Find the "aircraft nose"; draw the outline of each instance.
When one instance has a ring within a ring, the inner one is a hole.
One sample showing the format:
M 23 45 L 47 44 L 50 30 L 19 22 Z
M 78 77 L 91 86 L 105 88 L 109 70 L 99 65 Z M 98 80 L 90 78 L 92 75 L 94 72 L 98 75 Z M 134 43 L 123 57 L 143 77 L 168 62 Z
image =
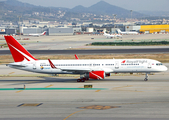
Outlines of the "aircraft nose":
M 168 69 L 165 65 L 163 69 L 165 71 L 167 71 Z

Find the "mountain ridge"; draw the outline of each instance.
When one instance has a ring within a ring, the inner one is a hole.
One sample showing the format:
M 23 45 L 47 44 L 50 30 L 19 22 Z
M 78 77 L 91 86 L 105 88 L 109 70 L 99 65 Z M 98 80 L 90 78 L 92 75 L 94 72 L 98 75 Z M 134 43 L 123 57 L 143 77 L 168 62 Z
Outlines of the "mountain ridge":
M 89 7 L 85 7 L 81 5 L 75 6 L 75 7 L 71 9 L 71 11 L 76 12 L 89 12 L 95 14 L 100 14 L 111 15 L 115 14 L 118 16 L 116 17 L 121 17 L 126 18 L 126 17 L 130 18 L 131 17 L 131 13 L 130 10 L 125 9 L 114 5 L 112 5 L 104 1 L 101 1 L 97 3 L 93 5 L 92 5 Z M 134 11 L 133 13 L 132 11 L 133 17 L 139 17 L 143 15 L 143 14 Z
M 112 17 L 110 18 L 113 18 L 113 14 L 117 14 L 117 18 L 131 18 L 131 14 L 129 10 L 113 5 L 110 4 L 104 1 L 101 1 L 97 3 L 92 5 L 89 7 L 85 7 L 81 5 L 76 6 L 73 8 L 72 9 L 60 7 L 46 7 L 33 5 L 28 3 L 24 3 L 17 0 L 8 0 L 1 2 L 0 3 L 0 7 L 2 8 L 0 12 L 0 17 L 2 20 L 17 21 L 18 19 L 17 15 L 18 16 L 25 16 L 20 19 L 24 19 L 28 20 L 33 19 L 37 19 L 41 20 L 43 18 L 40 16 L 44 16 L 43 19 L 49 21 L 61 21 L 65 20 L 67 21 L 71 21 L 71 18 L 78 18 L 84 20 L 89 20 L 94 18 L 96 16 L 92 14 L 96 14 L 97 18 L 101 18 L 103 16 L 108 15 Z M 133 18 L 135 18 L 143 16 L 144 15 L 137 12 L 133 11 L 132 14 Z M 83 15 L 84 14 L 88 14 L 87 17 Z M 35 14 L 39 14 L 40 15 L 35 15 Z

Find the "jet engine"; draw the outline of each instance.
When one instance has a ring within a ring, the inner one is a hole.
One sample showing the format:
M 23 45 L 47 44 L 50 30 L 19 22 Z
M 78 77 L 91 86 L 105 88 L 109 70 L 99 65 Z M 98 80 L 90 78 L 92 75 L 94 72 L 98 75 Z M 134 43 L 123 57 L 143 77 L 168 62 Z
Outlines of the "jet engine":
M 105 72 L 103 71 L 93 71 L 87 74 L 87 76 L 88 78 L 100 80 L 100 79 L 104 79 L 105 77 Z

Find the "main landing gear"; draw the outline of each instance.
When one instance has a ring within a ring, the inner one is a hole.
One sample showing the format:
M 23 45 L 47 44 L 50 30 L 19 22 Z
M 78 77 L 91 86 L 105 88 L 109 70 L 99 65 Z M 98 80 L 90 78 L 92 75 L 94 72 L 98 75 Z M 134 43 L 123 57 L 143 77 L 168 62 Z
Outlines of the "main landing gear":
M 81 74 L 80 77 L 80 79 L 77 79 L 77 82 L 86 82 L 84 81 L 88 80 L 90 79 L 85 76 L 86 75 Z
M 146 73 L 144 81 L 148 81 L 148 73 Z
M 88 78 L 82 77 L 84 78 L 77 79 L 77 82 L 86 82 L 84 81 L 89 80 L 89 78 Z

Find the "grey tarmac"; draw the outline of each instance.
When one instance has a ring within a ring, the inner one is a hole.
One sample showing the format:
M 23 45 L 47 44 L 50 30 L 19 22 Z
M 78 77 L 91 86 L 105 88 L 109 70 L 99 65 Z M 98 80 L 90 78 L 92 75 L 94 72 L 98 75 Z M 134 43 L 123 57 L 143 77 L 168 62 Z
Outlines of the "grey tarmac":
M 76 77 L 13 77 L 7 77 L 6 72 L 17 75 L 22 74 L 29 73 L 27 72 L 20 72 L 19 70 L 11 69 L 3 65 L 0 65 L 0 69 L 5 69 L 0 78 L 0 88 L 17 88 L 14 90 L 0 90 L 0 120 L 47 120 L 45 119 L 52 120 L 104 120 L 102 119 L 111 120 L 160 120 L 169 120 L 169 113 L 168 115 L 169 108 L 169 78 L 169 71 L 155 74 L 149 76 L 149 81 L 143 81 L 144 75 L 137 74 L 131 75 L 114 75 L 103 80 L 90 80 L 83 83 L 76 83 Z M 93 85 L 93 89 L 82 89 L 85 85 Z M 43 90 L 25 90 L 28 88 L 40 88 Z M 47 88 L 63 88 L 61 89 L 51 90 Z M 169 67 L 168 63 L 164 64 Z M 23 89 L 25 84 L 26 89 Z

